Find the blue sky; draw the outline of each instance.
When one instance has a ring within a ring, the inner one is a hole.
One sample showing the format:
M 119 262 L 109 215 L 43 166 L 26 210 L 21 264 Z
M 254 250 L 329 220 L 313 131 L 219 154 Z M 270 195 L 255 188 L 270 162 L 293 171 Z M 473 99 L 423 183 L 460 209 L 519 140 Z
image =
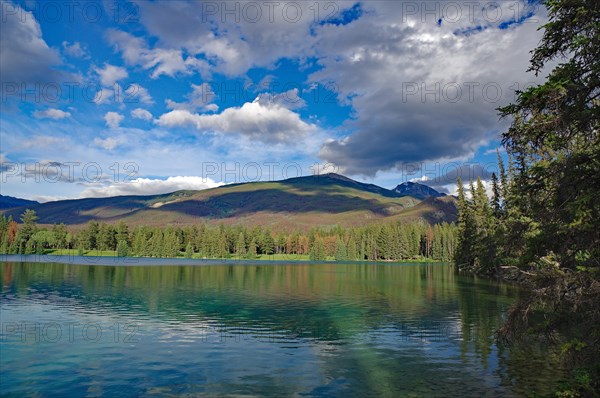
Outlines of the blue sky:
M 545 21 L 545 10 L 526 1 L 482 2 L 458 2 L 324 1 L 320 2 L 92 1 L 73 2 L 2 1 L 1 64 L 2 95 L 0 151 L 2 194 L 40 200 L 128 194 L 164 193 L 180 189 L 201 189 L 231 182 L 278 179 L 331 171 L 390 188 L 409 179 L 419 179 L 434 187 L 452 192 L 455 175 L 488 177 L 495 161 L 499 135 L 508 124 L 498 119 L 496 108 L 514 99 L 514 91 L 543 79 L 526 73 L 530 53 L 541 37 L 538 27 Z

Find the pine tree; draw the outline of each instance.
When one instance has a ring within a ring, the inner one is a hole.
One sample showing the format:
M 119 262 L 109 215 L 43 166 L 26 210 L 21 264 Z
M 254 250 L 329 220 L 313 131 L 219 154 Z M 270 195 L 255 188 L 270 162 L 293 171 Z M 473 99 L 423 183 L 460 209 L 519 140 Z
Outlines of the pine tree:
M 356 241 L 353 234 L 351 234 L 348 240 L 348 246 L 347 250 L 348 254 L 348 260 L 352 261 L 356 261 L 358 258 L 358 254 Z
M 502 209 L 501 206 L 502 195 L 501 192 L 501 188 L 499 185 L 498 179 L 495 173 L 492 173 L 491 177 L 493 197 L 492 195 L 492 209 L 494 217 L 500 218 Z
M 497 155 L 498 167 L 500 179 L 500 190 L 501 194 L 500 196 L 503 201 L 507 196 L 508 190 L 508 180 L 507 173 L 505 169 L 504 163 L 499 150 L 496 151 Z
M 236 245 L 235 252 L 236 257 L 239 259 L 244 258 L 246 255 L 246 247 L 245 240 L 243 232 L 240 232 L 238 238 Z
M 115 232 L 112 226 L 105 223 L 99 225 L 96 241 L 97 249 L 100 250 L 114 250 L 116 245 L 116 237 Z
M 275 243 L 270 231 L 266 230 L 263 235 L 262 238 L 261 246 L 261 250 L 263 254 L 270 255 L 274 253 L 275 247 Z
M 257 248 L 256 239 L 254 238 L 253 237 L 248 246 L 247 257 L 251 259 L 255 259 L 257 256 Z
M 0 244 L 0 254 L 8 254 L 9 252 L 9 238 L 7 233 L 2 234 L 2 238 Z
M 120 240 L 117 244 L 116 249 L 116 253 L 117 257 L 127 257 L 129 254 L 129 249 L 128 244 L 126 240 Z
M 311 249 L 309 257 L 311 261 L 325 261 L 326 259 L 326 249 L 325 244 L 323 240 L 320 236 L 316 236 L 315 238 L 314 245 Z
M 457 248 L 455 255 L 455 263 L 458 269 L 464 269 L 472 267 L 474 264 L 474 254 L 473 246 L 475 242 L 475 229 L 473 213 L 470 205 L 466 198 L 462 179 L 459 177 L 457 182 L 458 188 L 458 217 Z
M 82 244 L 84 249 L 91 250 L 97 249 L 97 237 L 99 228 L 99 224 L 94 221 L 90 221 L 85 229 L 81 232 Z
M 32 242 L 30 243 L 31 238 L 35 233 L 37 229 L 36 223 L 38 218 L 35 211 L 27 208 L 21 216 L 22 226 L 18 231 L 16 239 L 17 241 L 17 249 L 19 253 L 34 254 L 34 243 Z
M 193 246 L 191 242 L 188 242 L 186 246 L 185 254 L 185 258 L 192 258 L 194 253 Z
M 129 230 L 127 224 L 126 224 L 122 221 L 120 221 L 115 229 L 115 238 L 117 242 L 124 241 L 129 244 L 130 240 L 129 235 Z
M 346 246 L 343 241 L 338 235 L 336 243 L 335 260 L 338 261 L 344 261 L 348 260 L 348 251 Z

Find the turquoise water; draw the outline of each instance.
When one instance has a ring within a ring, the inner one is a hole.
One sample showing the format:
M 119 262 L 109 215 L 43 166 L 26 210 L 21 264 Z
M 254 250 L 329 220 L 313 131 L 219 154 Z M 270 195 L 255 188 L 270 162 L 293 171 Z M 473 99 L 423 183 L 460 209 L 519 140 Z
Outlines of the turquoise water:
M 152 396 L 327 397 L 512 396 L 544 391 L 556 377 L 543 353 L 511 350 L 495 345 L 494 334 L 518 292 L 511 286 L 455 275 L 449 265 L 376 265 L 372 264 L 156 266 L 112 266 L 3 262 L 0 267 L 2 273 L 1 314 L 0 386 L 2 396 Z

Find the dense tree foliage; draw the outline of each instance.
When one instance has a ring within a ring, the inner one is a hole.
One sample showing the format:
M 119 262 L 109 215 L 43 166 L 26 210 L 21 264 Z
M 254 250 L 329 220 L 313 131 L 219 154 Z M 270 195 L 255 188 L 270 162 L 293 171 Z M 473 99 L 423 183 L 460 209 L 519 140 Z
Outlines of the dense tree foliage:
M 356 228 L 315 228 L 306 233 L 296 232 L 275 232 L 262 227 L 230 226 L 220 225 L 216 227 L 202 224 L 198 226 L 153 228 L 142 226 L 131 229 L 123 223 L 115 225 L 90 221 L 83 229 L 68 231 L 65 225 L 56 225 L 48 229 L 38 227 L 35 223 L 35 213 L 28 210 L 23 216 L 27 223 L 17 225 L 10 219 L 0 216 L 0 249 L 2 253 L 42 253 L 54 249 L 77 249 L 80 255 L 92 251 L 115 251 L 117 256 L 172 257 L 183 256 L 190 258 L 227 258 L 252 259 L 262 255 L 304 255 L 313 261 L 335 260 L 339 261 L 378 260 L 393 261 L 425 258 L 437 261 L 452 261 L 456 243 L 456 226 L 445 223 L 431 226 L 424 223 L 406 224 L 399 223 L 372 225 Z
M 459 204 L 458 249 L 455 257 L 458 268 L 481 273 L 491 273 L 518 278 L 530 289 L 514 307 L 500 336 L 511 341 L 542 337 L 554 346 L 574 375 L 560 396 L 598 395 L 600 388 L 600 59 L 600 2 L 588 0 L 550 0 L 545 2 L 549 12 L 549 22 L 543 27 L 544 35 L 539 47 L 533 51 L 530 70 L 539 75 L 551 61 L 559 61 L 544 83 L 519 93 L 515 103 L 500 109 L 501 115 L 513 118 L 512 126 L 503 136 L 503 143 L 511 160 L 508 174 L 500 162 L 500 178 L 492 178 L 493 197 L 489 201 L 478 181 L 468 200 L 459 180 Z

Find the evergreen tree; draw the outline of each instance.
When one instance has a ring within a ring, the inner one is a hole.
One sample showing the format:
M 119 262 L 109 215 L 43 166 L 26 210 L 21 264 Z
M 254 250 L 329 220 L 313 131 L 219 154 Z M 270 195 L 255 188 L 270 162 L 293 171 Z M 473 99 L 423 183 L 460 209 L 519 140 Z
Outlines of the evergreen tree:
M 116 237 L 115 232 L 112 226 L 105 223 L 99 224 L 96 240 L 96 245 L 98 250 L 114 250 L 116 246 Z
M 57 224 L 53 225 L 52 230 L 54 237 L 54 242 L 53 246 L 55 249 L 62 248 L 68 248 L 68 242 L 67 244 L 68 236 L 68 232 L 65 224 Z
M 338 261 L 344 261 L 348 260 L 348 251 L 346 246 L 343 241 L 338 235 L 336 243 L 335 260 Z
M 248 246 L 247 257 L 251 259 L 253 259 L 257 257 L 257 248 L 256 239 L 254 238 L 253 237 Z
M 471 268 L 474 264 L 474 249 L 473 249 L 475 242 L 475 224 L 473 212 L 470 204 L 466 198 L 466 196 L 462 180 L 459 176 L 457 183 L 458 189 L 458 216 L 457 249 L 455 255 L 455 262 L 458 269 L 464 269 Z
M 84 249 L 91 250 L 97 249 L 97 237 L 99 228 L 99 224 L 94 221 L 90 221 L 87 226 L 82 232 L 81 237 L 82 238 L 81 242 Z
M 263 235 L 262 238 L 261 246 L 261 250 L 263 254 L 270 255 L 274 253 L 275 247 L 275 243 L 270 231 L 266 230 Z
M 186 246 L 185 254 L 185 258 L 192 258 L 194 253 L 194 251 L 193 246 L 191 242 L 188 242 Z
M 130 242 L 129 231 L 127 224 L 126 224 L 122 221 L 120 221 L 117 225 L 116 229 L 115 230 L 115 238 L 117 242 L 124 241 L 128 243 Z
M 177 257 L 180 251 L 180 245 L 179 240 L 177 234 L 175 230 L 171 228 L 166 228 L 163 238 L 163 247 L 162 256 L 164 257 L 173 258 Z
M 515 103 L 500 109 L 501 115 L 512 118 L 512 124 L 502 139 L 511 160 L 508 187 L 504 183 L 506 216 L 501 222 L 500 259 L 503 263 L 528 269 L 522 276 L 533 274 L 542 276 L 530 278 L 531 291 L 519 301 L 509 316 L 509 322 L 503 329 L 503 335 L 525 337 L 530 341 L 538 333 L 543 337 L 557 335 L 557 339 L 543 339 L 545 343 L 557 343 L 556 352 L 561 352 L 570 368 L 578 371 L 572 390 L 557 392 L 556 396 L 592 396 L 600 390 L 600 339 L 600 320 L 598 287 L 600 276 L 600 199 L 600 59 L 600 9 L 598 1 L 584 0 L 547 0 L 548 18 L 540 44 L 533 52 L 529 70 L 537 73 L 547 73 L 547 67 L 554 67 L 543 83 L 519 92 Z
M 503 201 L 507 196 L 508 188 L 508 180 L 507 173 L 505 169 L 504 163 L 499 150 L 496 151 L 497 157 L 498 167 L 500 178 L 500 189 L 501 195 L 499 195 Z
M 315 236 L 315 240 L 314 245 L 311 249 L 309 257 L 311 261 L 325 261 L 326 259 L 326 249 L 325 244 L 323 240 L 320 236 Z
M 353 261 L 359 260 L 358 259 L 358 254 L 356 241 L 354 237 L 354 234 L 351 234 L 348 240 L 347 250 L 348 256 L 348 260 Z
M 126 240 L 120 240 L 117 245 L 116 248 L 116 255 L 119 257 L 127 257 L 129 254 L 129 249 L 128 244 Z
M 491 177 L 492 189 L 493 196 L 492 197 L 492 209 L 494 217 L 500 218 L 502 209 L 501 206 L 502 195 L 501 194 L 501 188 L 499 185 L 498 179 L 495 173 L 492 173 Z
M 236 257 L 239 259 L 244 258 L 246 255 L 246 245 L 244 236 L 243 232 L 240 232 L 238 238 L 236 245 L 235 252 Z
M 35 250 L 33 242 L 29 242 L 31 238 L 35 233 L 37 229 L 36 223 L 38 218 L 35 211 L 30 209 L 26 209 L 20 218 L 23 225 L 19 229 L 16 237 L 17 243 L 17 249 L 19 253 L 33 254 Z

